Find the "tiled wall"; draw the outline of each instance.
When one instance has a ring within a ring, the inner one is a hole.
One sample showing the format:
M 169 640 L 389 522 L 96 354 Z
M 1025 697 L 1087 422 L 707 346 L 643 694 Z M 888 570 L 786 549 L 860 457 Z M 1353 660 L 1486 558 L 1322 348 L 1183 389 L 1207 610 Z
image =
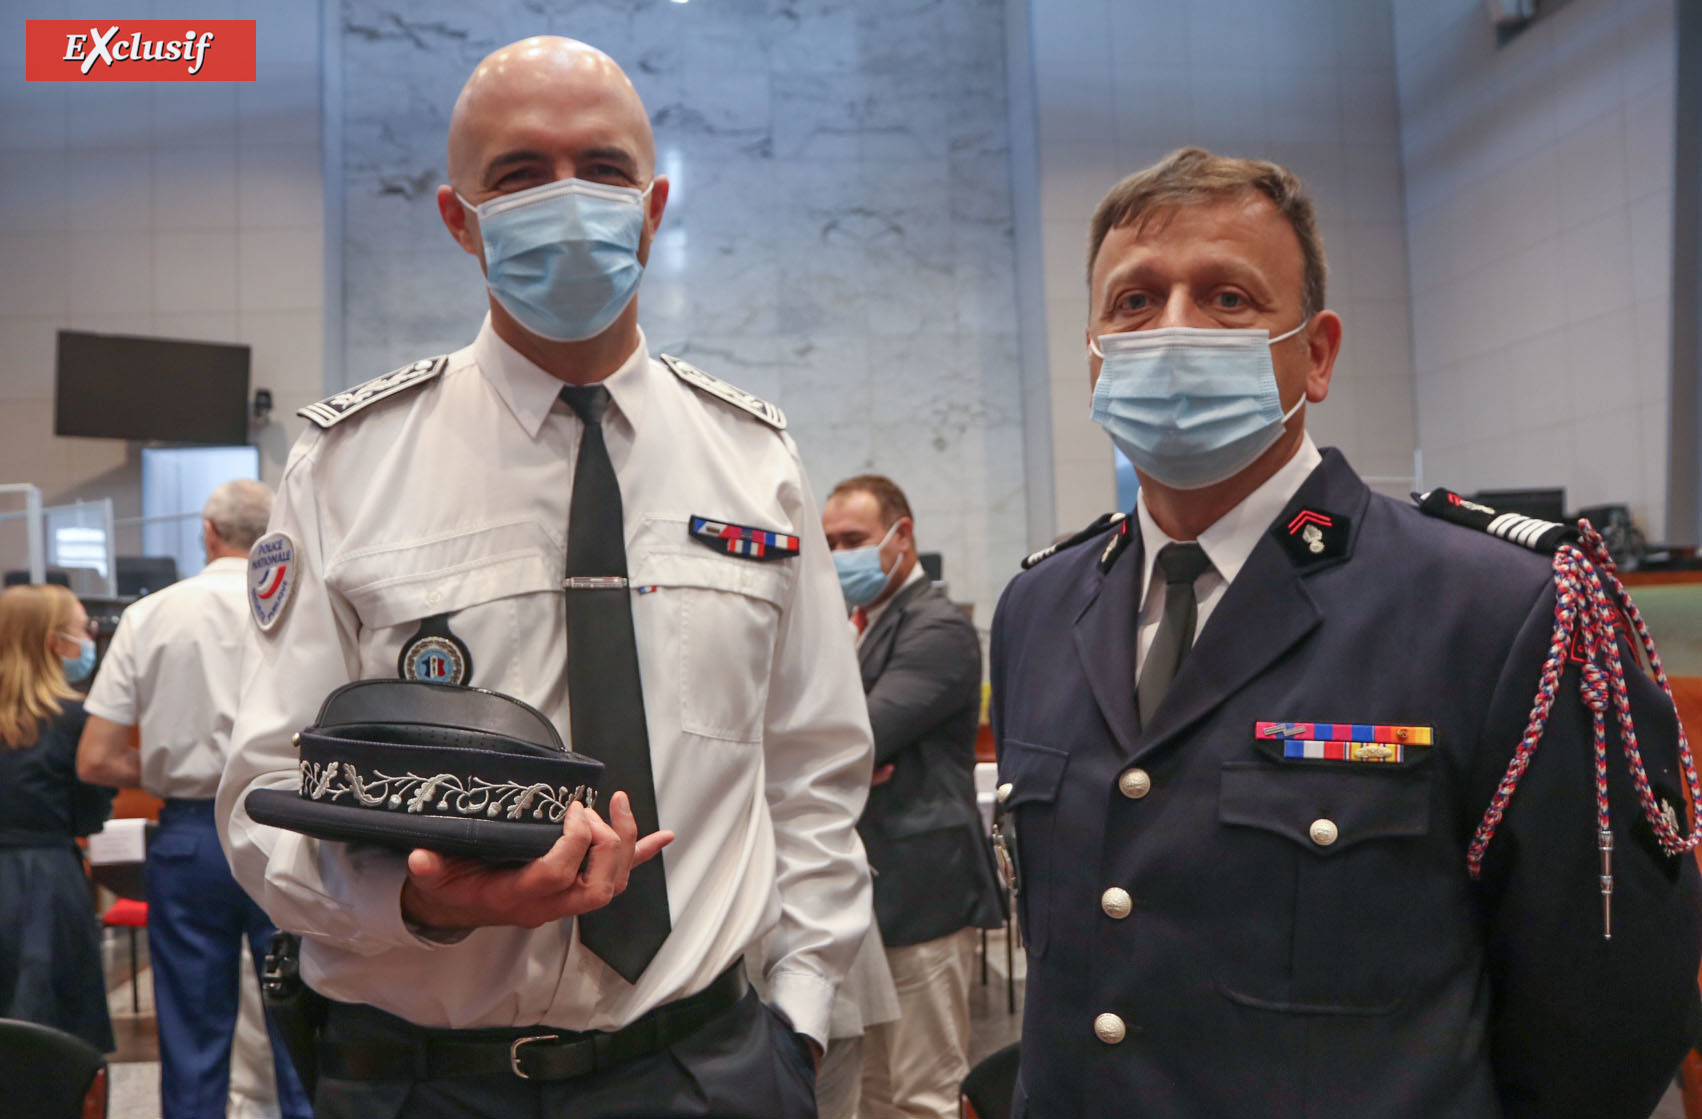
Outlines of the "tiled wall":
M 784 408 L 819 496 L 838 479 L 869 468 L 892 474 L 912 499 L 922 547 L 941 550 L 954 597 L 975 603 L 977 623 L 988 624 L 997 593 L 1027 548 L 1006 103 L 1003 0 L 738 0 L 539 4 L 502 0 L 471 10 L 458 0 L 343 0 L 341 36 L 345 380 L 353 384 L 420 356 L 459 347 L 473 337 L 486 303 L 478 267 L 444 232 L 431 194 L 442 180 L 447 115 L 462 81 L 486 52 L 530 33 L 564 33 L 604 48 L 629 72 L 653 117 L 660 167 L 674 191 L 639 295 L 641 320 L 652 348 L 677 354 Z
M 274 481 L 300 423 L 290 413 L 322 395 L 322 182 L 320 174 L 319 21 L 317 4 L 286 5 L 255 0 L 173 0 L 171 4 L 118 0 L 98 6 L 98 18 L 256 18 L 259 80 L 251 83 L 33 83 L 25 82 L 21 51 L 24 19 L 64 17 L 63 5 L 45 0 L 13 1 L 0 16 L 14 50 L 0 68 L 0 366 L 0 481 L 36 483 L 49 501 L 112 495 L 118 517 L 139 513 L 139 457 L 134 443 L 53 437 L 54 335 L 63 328 L 246 343 L 253 348 L 252 385 L 272 389 L 277 407 L 275 423 L 258 433 L 264 474 Z
M 1480 0 L 1395 0 L 1406 179 L 1419 433 L 1426 481 L 1461 489 L 1566 486 L 1570 507 L 1626 501 L 1653 540 L 1664 532 L 1670 318 L 1675 53 L 1674 0 L 1573 0 L 1497 50 Z
M 1193 143 L 1221 153 L 1272 158 L 1296 170 L 1317 198 L 1330 269 L 1329 303 L 1345 320 L 1345 341 L 1329 400 L 1308 415 L 1308 425 L 1322 444 L 1340 446 L 1356 468 L 1389 493 L 1408 489 L 1415 446 L 1407 278 L 1393 38 L 1388 5 L 1380 0 L 1225 0 L 1183 4 L 1167 0 L 1028 0 L 1034 49 L 1051 422 L 1058 532 L 1079 526 L 1115 504 L 1110 443 L 1091 421 L 1084 330 L 1087 308 L 1084 262 L 1088 221 L 1097 201 L 1121 176 L 1153 163 L 1175 147 Z

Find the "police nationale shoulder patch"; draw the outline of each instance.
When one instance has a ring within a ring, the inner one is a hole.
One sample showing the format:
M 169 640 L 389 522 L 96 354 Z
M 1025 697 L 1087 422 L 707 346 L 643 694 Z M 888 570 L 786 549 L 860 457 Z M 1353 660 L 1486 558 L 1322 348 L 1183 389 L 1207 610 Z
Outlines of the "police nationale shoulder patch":
M 420 360 L 298 410 L 297 414 L 311 421 L 323 429 L 327 429 L 373 403 L 422 384 L 441 374 L 448 364 L 448 356 Z
M 274 628 L 283 614 L 294 592 L 298 575 L 295 543 L 286 533 L 272 532 L 260 538 L 250 550 L 247 575 L 248 598 L 252 614 L 263 632 Z
M 778 407 L 728 383 L 703 372 L 687 362 L 666 354 L 658 354 L 659 359 L 681 380 L 695 388 L 735 406 L 778 430 L 786 430 L 787 419 Z

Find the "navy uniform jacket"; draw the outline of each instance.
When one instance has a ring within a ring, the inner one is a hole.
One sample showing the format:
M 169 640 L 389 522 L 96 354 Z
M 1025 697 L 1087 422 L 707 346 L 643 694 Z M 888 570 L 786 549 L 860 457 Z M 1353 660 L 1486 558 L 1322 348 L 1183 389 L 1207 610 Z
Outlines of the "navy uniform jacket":
M 1119 555 L 1105 533 L 1043 561 L 1007 587 L 993 627 L 994 724 L 1018 838 L 1022 913 L 1030 961 L 1017 1115 L 1293 1119 L 1645 1119 L 1692 1041 L 1697 1002 L 1698 894 L 1694 860 L 1663 856 L 1636 802 L 1614 729 L 1608 744 L 1615 851 L 1612 942 L 1603 941 L 1588 717 L 1569 668 L 1541 747 L 1492 843 L 1480 882 L 1467 877 L 1466 849 L 1526 724 L 1553 628 L 1554 596 L 1548 558 L 1371 493 L 1336 451 L 1329 451 L 1228 588 L 1151 722 L 1143 727 L 1135 706 L 1134 638 L 1142 561 L 1136 528 Z M 1436 744 L 1398 764 L 1281 760 L 1254 745 L 1255 722 L 1269 720 L 1431 726 Z M 1682 811 L 1671 706 L 1627 660 L 1637 731 L 1656 791 Z M 1283 529 L 1304 508 L 1334 519 L 1324 554 L 1284 547 Z M 1132 912 L 1119 920 L 1101 907 L 1110 886 L 1132 895 Z M 1098 1015 L 1117 1014 L 1127 1031 L 1112 1044 L 1094 1030 Z M 1311 833 L 1325 819 L 1338 838 L 1322 846 Z
M 884 944 L 891 948 L 945 937 L 967 927 L 998 928 L 1004 923 L 991 857 L 973 786 L 974 748 L 981 707 L 981 646 L 971 621 L 942 592 L 923 581 L 899 590 L 862 639 L 858 652 L 875 745 L 876 765 L 894 764 L 892 779 L 872 788 L 859 827 L 874 872 L 874 909 Z

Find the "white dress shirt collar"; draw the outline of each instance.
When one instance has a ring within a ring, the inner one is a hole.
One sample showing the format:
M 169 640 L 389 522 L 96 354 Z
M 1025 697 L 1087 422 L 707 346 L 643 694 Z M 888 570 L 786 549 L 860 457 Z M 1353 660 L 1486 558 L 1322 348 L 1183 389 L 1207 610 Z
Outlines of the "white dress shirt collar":
M 545 371 L 515 349 L 495 332 L 488 313 L 471 348 L 479 368 L 529 437 L 536 438 L 547 416 L 558 407 L 566 408 L 558 402 L 564 382 Z M 640 329 L 637 348 L 619 367 L 600 383 L 608 389 L 614 409 L 636 430 L 645 398 L 645 375 L 650 365 L 646 339 Z
M 919 561 L 914 564 L 909 575 L 889 597 L 877 605 L 865 608 L 866 626 L 857 636 L 859 645 L 863 636 L 871 630 L 879 619 L 906 588 L 926 577 L 925 573 Z
M 1200 534 L 1196 539 L 1225 587 L 1232 582 L 1260 539 L 1310 474 L 1323 460 L 1309 433 L 1304 433 L 1301 445 L 1290 459 L 1254 491 Z M 1158 551 L 1173 540 L 1158 527 L 1149 511 L 1143 490 L 1137 497 L 1137 513 L 1143 548 L 1142 609 L 1153 584 L 1153 573 Z

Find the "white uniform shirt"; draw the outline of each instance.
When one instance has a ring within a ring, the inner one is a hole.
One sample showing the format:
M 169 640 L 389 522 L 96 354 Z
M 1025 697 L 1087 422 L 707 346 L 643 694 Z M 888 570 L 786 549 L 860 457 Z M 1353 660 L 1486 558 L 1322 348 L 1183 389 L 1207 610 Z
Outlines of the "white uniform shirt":
M 1279 470 L 1196 538 L 1213 567 L 1195 580 L 1197 606 L 1195 640 L 1203 632 L 1212 612 L 1260 539 L 1322 459 L 1309 433 L 1305 433 L 1300 448 Z M 1137 496 L 1137 516 L 1143 545 L 1143 593 L 1137 627 L 1137 677 L 1162 620 L 1165 596 L 1165 579 L 1155 564 L 1158 551 L 1173 541 L 1157 525 L 1147 508 L 1144 490 Z
M 570 739 L 563 576 L 572 473 L 583 425 L 558 398 L 561 385 L 494 335 L 488 320 L 473 345 L 454 354 L 439 377 L 303 437 L 292 451 L 269 526 L 294 540 L 298 584 L 273 629 L 252 634 L 234 746 L 218 803 L 234 873 L 280 927 L 304 934 L 303 978 L 331 999 L 371 1004 L 421 1025 L 461 1028 L 539 1024 L 574 1030 L 620 1028 L 654 1007 L 697 991 L 766 937 L 769 996 L 796 1029 L 824 1043 L 833 993 L 855 954 L 871 912 L 867 863 L 853 826 L 866 800 L 873 748 L 859 676 L 844 630 L 844 605 L 813 499 L 793 441 L 751 415 L 684 383 L 640 347 L 605 383 L 613 401 L 603 429 L 622 495 L 633 613 L 660 821 L 678 837 L 663 853 L 673 930 L 637 983 L 630 985 L 576 941 L 576 922 L 478 929 L 451 946 L 422 940 L 405 926 L 398 901 L 406 869 L 402 854 L 315 840 L 253 823 L 240 804 L 251 787 L 299 787 L 292 733 L 311 722 L 327 692 L 353 679 L 397 676 L 399 652 L 425 618 L 441 614 L 472 655 L 472 685 L 503 691 L 539 708 Z M 766 561 L 730 556 L 688 536 L 691 515 L 799 536 L 801 555 Z
M 84 706 L 88 713 L 118 724 L 139 727 L 142 788 L 157 797 L 206 799 L 215 796 L 224 765 L 239 693 L 241 655 L 248 630 L 252 627 L 246 603 L 245 560 L 229 557 L 213 560 L 200 573 L 139 599 L 124 611 Z

